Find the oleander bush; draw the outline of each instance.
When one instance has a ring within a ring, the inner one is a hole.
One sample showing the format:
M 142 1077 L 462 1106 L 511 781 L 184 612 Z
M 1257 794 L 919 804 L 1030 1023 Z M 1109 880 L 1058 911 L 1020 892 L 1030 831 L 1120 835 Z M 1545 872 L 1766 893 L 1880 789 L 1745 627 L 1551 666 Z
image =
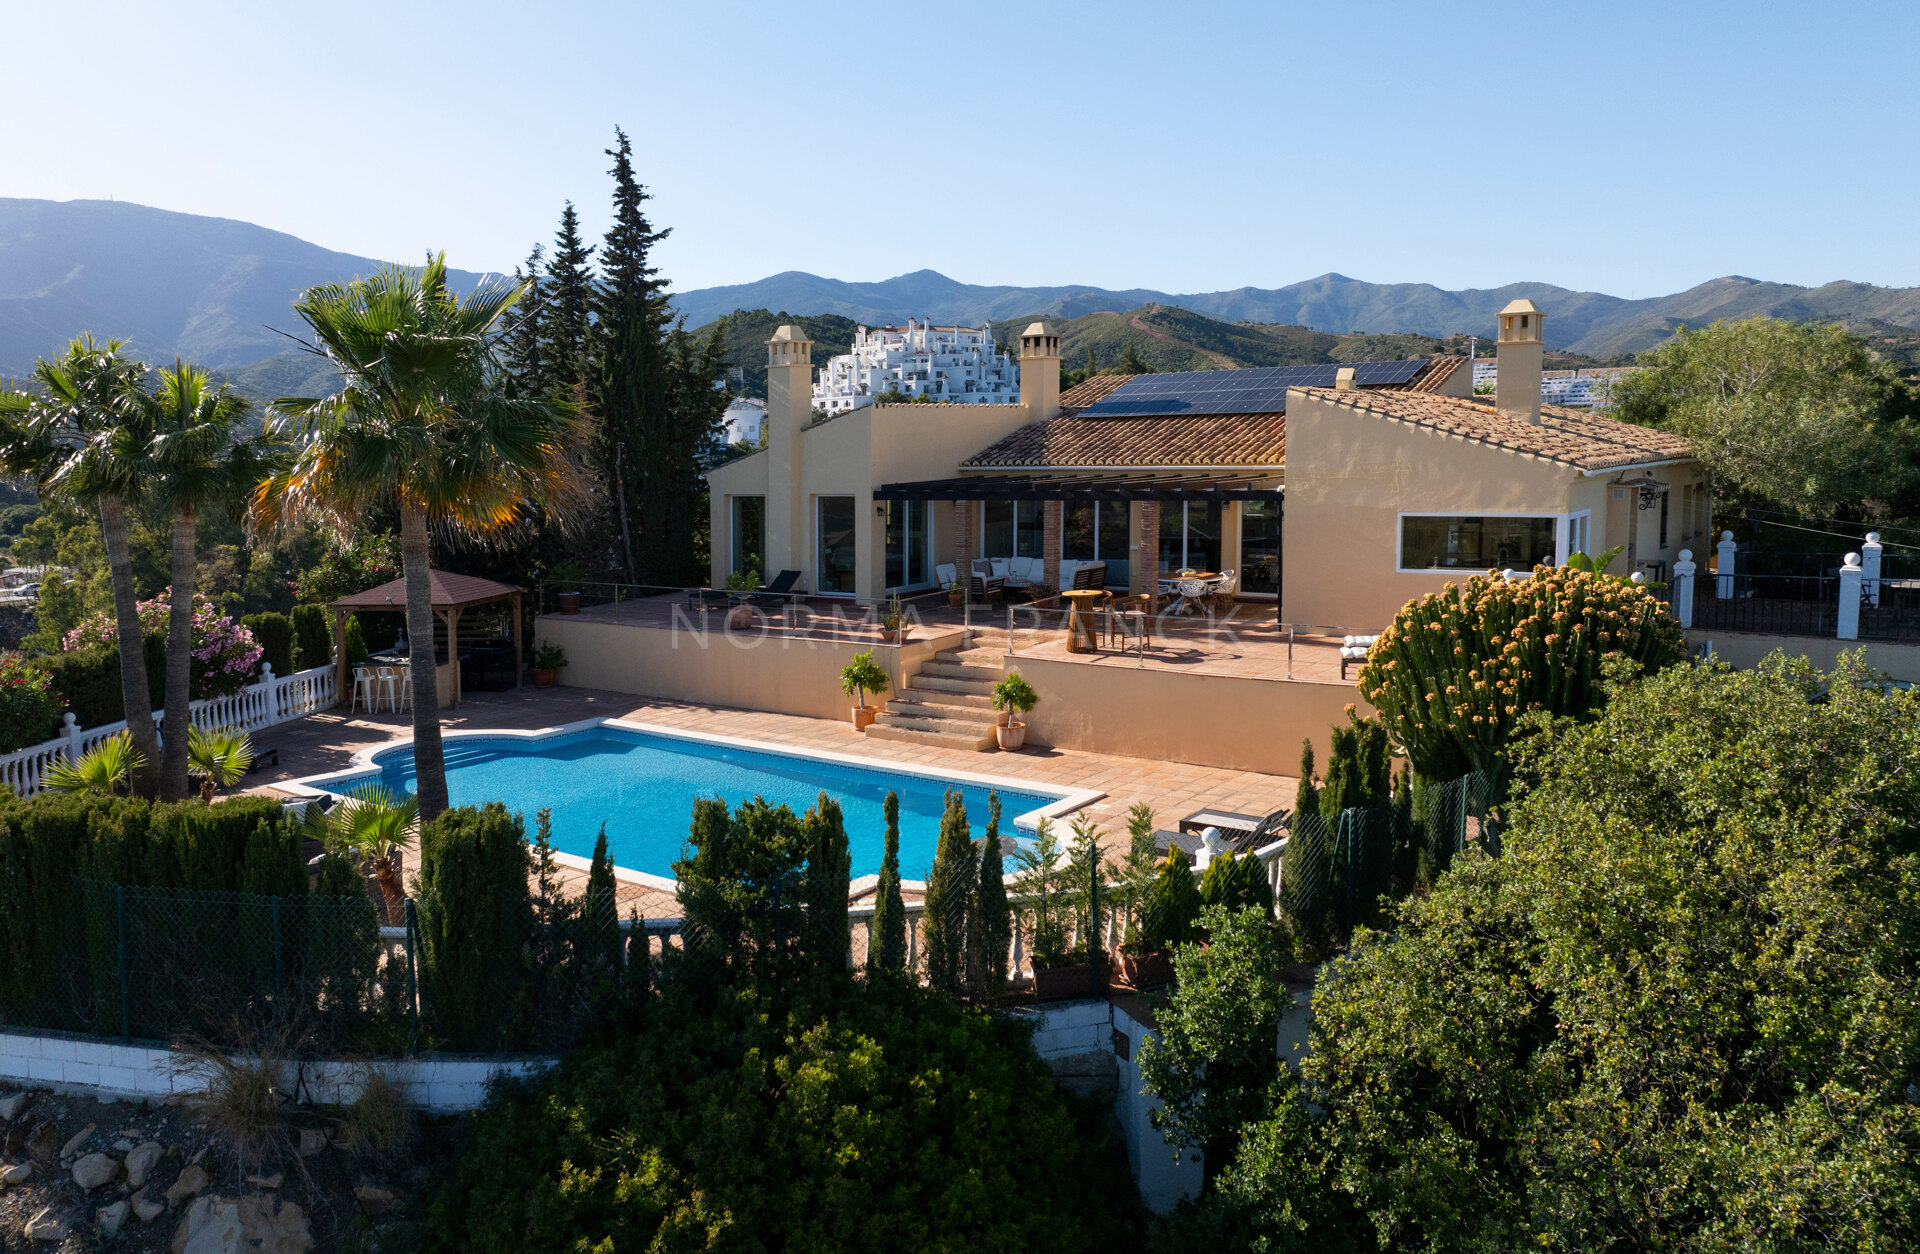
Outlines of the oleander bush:
M 59 730 L 64 704 L 52 681 L 52 677 L 44 667 L 16 653 L 0 655 L 0 754 L 10 753 L 49 739 Z

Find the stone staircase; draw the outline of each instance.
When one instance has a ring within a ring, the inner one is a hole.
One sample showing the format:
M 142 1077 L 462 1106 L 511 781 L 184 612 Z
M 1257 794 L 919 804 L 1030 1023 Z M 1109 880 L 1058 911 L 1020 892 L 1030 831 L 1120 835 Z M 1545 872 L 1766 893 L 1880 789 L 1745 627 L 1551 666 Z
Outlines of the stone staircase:
M 981 647 L 971 639 L 959 649 L 938 652 L 888 698 L 887 707 L 864 733 L 873 738 L 980 751 L 994 750 L 996 714 L 992 706 L 992 688 L 1003 676 L 1004 632 Z

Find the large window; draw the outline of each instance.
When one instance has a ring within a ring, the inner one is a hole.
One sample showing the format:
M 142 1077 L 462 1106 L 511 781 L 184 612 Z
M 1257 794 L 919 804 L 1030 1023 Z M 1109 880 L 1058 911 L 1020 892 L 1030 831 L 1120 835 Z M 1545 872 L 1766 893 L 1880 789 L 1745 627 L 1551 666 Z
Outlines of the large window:
M 890 590 L 925 586 L 931 583 L 929 509 L 928 502 L 920 500 L 886 502 L 886 585 Z
M 852 594 L 856 589 L 855 499 L 851 496 L 822 496 L 817 499 L 818 566 L 816 592 Z
M 1568 516 L 1566 536 L 1565 556 L 1569 557 L 1576 552 L 1590 557 L 1596 556 L 1591 547 L 1591 511 L 1582 511 Z
M 1557 517 L 1402 515 L 1399 567 L 1404 570 L 1460 570 L 1471 572 L 1512 568 L 1529 571 L 1535 564 L 1556 565 L 1556 537 L 1560 521 Z
M 1241 503 L 1241 555 L 1239 571 L 1239 587 L 1244 592 L 1278 595 L 1280 589 L 1281 503 L 1276 497 L 1251 499 Z
M 1221 503 L 1209 501 L 1163 502 L 1160 518 L 1159 575 L 1168 576 L 1182 570 L 1221 571 Z
M 1044 536 L 1043 503 L 1039 501 L 989 501 L 984 503 L 981 556 L 988 558 L 1028 557 L 1037 558 L 1044 556 Z
M 731 571 L 737 573 L 757 571 L 763 582 L 770 573 L 765 568 L 765 498 L 761 496 L 734 496 L 731 501 Z
M 1063 511 L 1062 560 L 1099 561 L 1106 565 L 1106 580 L 1109 585 L 1125 586 L 1129 579 L 1129 506 L 1124 500 L 1069 505 Z

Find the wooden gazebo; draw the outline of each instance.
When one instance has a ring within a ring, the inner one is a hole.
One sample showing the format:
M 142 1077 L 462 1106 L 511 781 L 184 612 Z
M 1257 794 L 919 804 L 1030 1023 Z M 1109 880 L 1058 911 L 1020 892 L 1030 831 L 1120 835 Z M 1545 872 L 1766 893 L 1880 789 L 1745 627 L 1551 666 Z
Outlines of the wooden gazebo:
M 437 673 L 436 699 L 442 706 L 457 703 L 461 697 L 458 625 L 463 610 L 503 600 L 509 602 L 516 686 L 523 682 L 522 629 L 522 588 L 476 577 L 429 570 L 431 606 L 446 628 L 449 676 Z M 404 577 L 331 602 L 334 615 L 334 653 L 336 661 L 336 704 L 350 704 L 352 689 L 345 652 L 345 625 L 348 617 L 359 611 L 393 611 L 405 614 L 406 606 L 406 583 Z

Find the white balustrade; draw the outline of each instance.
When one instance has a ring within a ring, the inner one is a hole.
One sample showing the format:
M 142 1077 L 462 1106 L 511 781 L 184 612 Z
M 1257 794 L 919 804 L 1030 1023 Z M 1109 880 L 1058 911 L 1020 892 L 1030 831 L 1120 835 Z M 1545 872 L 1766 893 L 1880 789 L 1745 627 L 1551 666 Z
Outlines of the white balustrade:
M 252 732 L 299 718 L 333 703 L 334 669 L 330 664 L 283 677 L 275 676 L 269 663 L 262 665 L 260 679 L 235 693 L 192 702 L 190 710 L 191 725 L 205 729 L 232 728 Z M 63 716 L 63 728 L 55 738 L 0 757 L 0 782 L 24 797 L 42 790 L 47 773 L 62 756 L 77 760 L 92 746 L 126 729 L 125 720 L 82 730 L 70 712 Z M 154 711 L 157 732 L 165 711 Z

